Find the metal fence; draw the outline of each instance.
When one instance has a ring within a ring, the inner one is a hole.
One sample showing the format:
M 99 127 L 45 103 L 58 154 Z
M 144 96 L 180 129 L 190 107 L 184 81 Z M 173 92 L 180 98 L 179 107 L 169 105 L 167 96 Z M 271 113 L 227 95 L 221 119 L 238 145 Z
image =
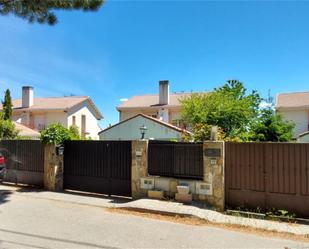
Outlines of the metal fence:
M 152 175 L 185 178 L 198 179 L 203 179 L 203 143 L 183 143 L 177 142 L 155 141 L 150 141 L 148 149 L 148 173 Z
M 2 140 L 0 143 L 0 151 L 6 159 L 6 164 L 7 172 L 6 176 L 5 181 L 20 183 L 43 186 L 44 159 L 44 147 L 39 140 Z
M 226 205 L 230 207 L 240 207 L 270 209 L 283 209 L 309 218 L 309 144 L 283 143 L 226 143 L 225 151 L 226 155 L 225 159 L 226 199 Z

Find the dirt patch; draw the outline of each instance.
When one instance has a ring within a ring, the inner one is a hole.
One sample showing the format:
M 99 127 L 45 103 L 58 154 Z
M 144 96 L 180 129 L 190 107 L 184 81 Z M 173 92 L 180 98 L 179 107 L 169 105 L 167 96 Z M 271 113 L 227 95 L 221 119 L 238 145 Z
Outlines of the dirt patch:
M 215 223 L 202 219 L 192 216 L 179 215 L 169 214 L 165 214 L 157 212 L 151 212 L 143 210 L 132 209 L 122 208 L 107 208 L 106 210 L 110 212 L 123 214 L 128 215 L 132 215 L 139 216 L 151 219 L 168 221 L 171 222 L 184 224 L 198 226 L 207 226 L 219 228 L 228 229 L 234 231 L 246 233 L 250 233 L 266 237 L 275 237 L 285 239 L 301 241 L 305 242 L 309 242 L 309 235 L 296 235 L 289 233 L 280 232 L 249 227 L 245 226 L 230 224 Z

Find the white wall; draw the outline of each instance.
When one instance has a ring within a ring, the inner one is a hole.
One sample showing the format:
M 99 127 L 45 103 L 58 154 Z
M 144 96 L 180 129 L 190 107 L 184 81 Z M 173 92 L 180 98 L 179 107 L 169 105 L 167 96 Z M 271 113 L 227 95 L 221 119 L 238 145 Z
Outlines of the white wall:
M 86 115 L 86 127 L 87 137 L 91 137 L 93 139 L 97 139 L 99 138 L 98 134 L 101 129 L 98 124 L 98 120 L 96 119 L 95 114 L 92 107 L 89 105 L 88 101 L 86 101 L 78 105 L 71 109 L 68 113 L 68 122 L 67 124 L 69 128 L 72 124 L 73 116 L 75 116 L 76 121 L 76 125 L 81 133 L 81 125 L 82 115 Z
M 116 126 L 106 130 L 106 131 L 101 132 L 100 136 L 100 140 L 135 140 L 141 138 L 141 133 L 139 128 L 144 124 L 148 129 L 145 134 L 145 138 L 148 139 L 167 140 L 176 139 L 181 140 L 182 135 L 181 132 L 174 130 L 156 122 L 145 118 L 141 116 L 137 117 L 129 120 Z
M 295 111 L 279 111 L 280 114 L 282 114 L 284 118 L 295 123 L 294 134 L 295 137 L 299 137 L 297 136 L 299 135 L 307 131 L 308 131 L 308 121 L 309 119 L 307 110 L 302 110 L 298 111 L 294 110 Z
M 37 111 L 33 111 L 29 112 L 20 112 L 14 113 L 12 119 L 17 122 L 23 124 L 27 126 L 31 126 L 31 128 L 39 130 L 42 125 L 46 127 L 51 124 L 58 123 L 60 123 L 66 127 L 67 125 L 67 113 L 63 111 L 51 111 L 47 112 Z
M 309 134 L 306 134 L 306 135 L 299 137 L 297 140 L 298 143 L 309 143 Z
M 67 113 L 66 113 L 63 111 L 60 111 L 56 112 L 47 112 L 43 115 L 45 115 L 45 121 L 46 127 L 47 127 L 52 124 L 59 123 L 66 127 L 67 127 Z M 36 120 L 42 120 L 44 119 L 41 115 L 37 118 L 34 119 Z

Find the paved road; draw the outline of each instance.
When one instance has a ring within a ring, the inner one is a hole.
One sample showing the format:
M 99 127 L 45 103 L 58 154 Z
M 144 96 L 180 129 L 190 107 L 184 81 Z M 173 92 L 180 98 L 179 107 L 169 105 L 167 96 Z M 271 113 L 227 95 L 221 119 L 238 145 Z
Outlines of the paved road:
M 82 205 L 63 200 L 59 201 L 41 198 L 35 198 L 35 194 L 30 196 L 17 193 L 8 194 L 0 187 L 0 248 L 78 248 L 285 248 L 309 248 L 309 244 L 299 242 L 268 238 L 216 228 L 186 225 L 150 219 L 128 215 L 117 214 L 108 212 L 103 208 L 95 206 Z

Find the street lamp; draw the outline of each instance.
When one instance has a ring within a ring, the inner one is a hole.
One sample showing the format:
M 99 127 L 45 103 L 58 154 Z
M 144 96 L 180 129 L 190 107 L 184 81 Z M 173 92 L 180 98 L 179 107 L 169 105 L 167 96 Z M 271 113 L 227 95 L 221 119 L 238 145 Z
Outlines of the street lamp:
M 144 123 L 140 128 L 141 136 L 141 140 L 143 140 L 146 132 L 147 130 L 147 128 Z

